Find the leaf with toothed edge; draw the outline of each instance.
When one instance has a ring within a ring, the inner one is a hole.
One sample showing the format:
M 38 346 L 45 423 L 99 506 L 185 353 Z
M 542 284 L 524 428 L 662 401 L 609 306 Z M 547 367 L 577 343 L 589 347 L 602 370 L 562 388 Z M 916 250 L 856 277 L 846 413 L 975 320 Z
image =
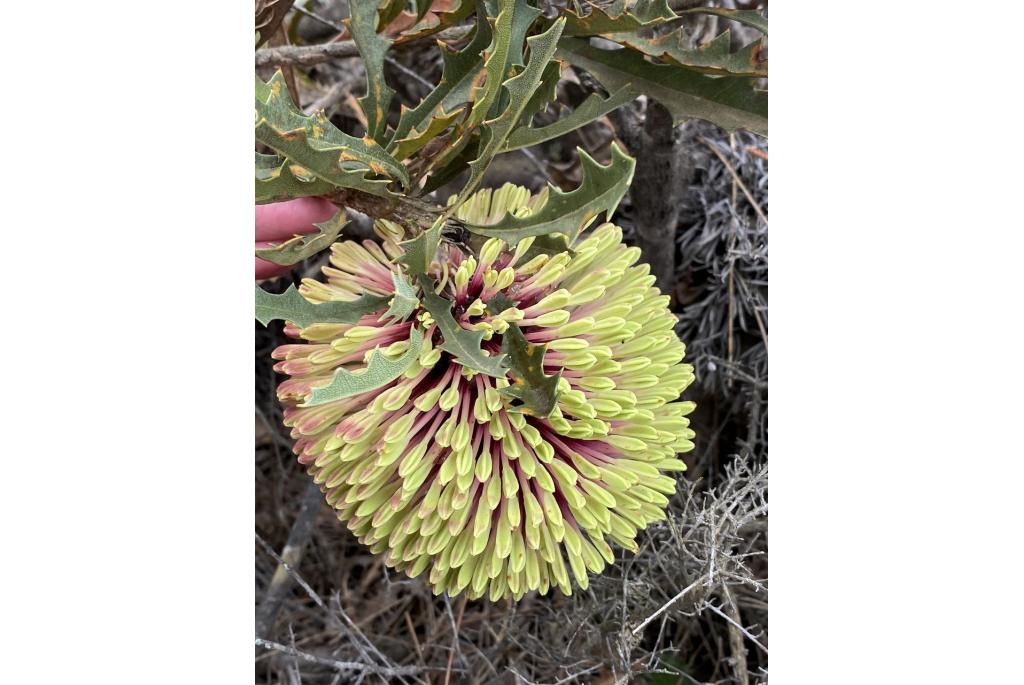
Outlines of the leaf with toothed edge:
M 310 171 L 318 177 L 339 187 L 354 188 L 379 196 L 391 198 L 401 197 L 388 189 L 391 179 L 366 179 L 367 172 L 388 176 L 408 187 L 409 177 L 406 168 L 370 138 L 359 139 L 344 133 L 335 127 L 322 112 L 309 116 L 302 114 L 288 98 L 282 73 L 279 69 L 268 83 L 255 79 L 255 131 L 257 140 Z
M 495 118 L 483 122 L 479 156 L 469 163 L 470 175 L 455 203 L 448 208 L 449 215 L 475 191 L 494 156 L 499 152 L 528 104 L 530 97 L 539 86 L 546 68 L 555 53 L 564 23 L 564 19 L 558 19 L 548 30 L 541 34 L 527 38 L 530 50 L 529 60 L 522 71 L 502 84 L 509 97 L 509 106 Z
M 403 106 L 398 125 L 388 149 L 396 154 L 404 139 L 416 136 L 415 132 L 423 132 L 432 125 L 432 119 L 451 116 L 468 102 L 475 76 L 481 70 L 480 53 L 491 41 L 491 28 L 482 12 L 477 18 L 476 29 L 470 42 L 463 50 L 455 52 L 440 43 L 443 63 L 442 77 L 436 88 L 430 93 L 414 108 L 408 109 Z
M 630 84 L 666 107 L 677 123 L 689 118 L 702 119 L 713 123 L 728 131 L 743 129 L 766 137 L 768 133 L 768 105 L 766 92 L 754 90 L 754 83 L 759 79 L 744 77 L 715 77 L 670 64 L 660 65 L 649 62 L 645 56 L 629 49 L 608 50 L 592 47 L 587 41 L 574 38 L 563 38 L 559 45 L 558 56 L 589 72 L 610 91 Z
M 460 364 L 472 370 L 497 378 L 505 378 L 507 371 L 504 361 L 505 355 L 487 356 L 481 348 L 484 332 L 465 329 L 452 316 L 452 302 L 434 293 L 434 285 L 430 279 L 422 275 L 418 277 L 423 293 L 423 305 L 432 316 L 443 336 L 443 341 L 438 347 L 454 356 Z
M 378 321 L 384 322 L 388 321 L 392 323 L 404 321 L 411 315 L 420 302 L 417 296 L 416 286 L 407 279 L 403 274 L 392 272 L 391 276 L 396 291 L 387 311 Z
M 471 14 L 474 8 L 473 0 L 432 0 L 417 8 L 416 17 L 418 21 L 410 28 L 401 32 L 395 39 L 396 44 L 418 40 L 458 24 Z
M 714 7 L 699 7 L 686 10 L 681 10 L 680 14 L 709 14 L 718 16 L 756 29 L 767 35 L 768 33 L 768 20 L 757 10 L 744 10 Z
M 268 292 L 256 285 L 256 319 L 265 326 L 274 320 L 290 321 L 303 329 L 315 323 L 331 323 L 354 324 L 363 316 L 382 309 L 390 298 L 383 296 L 364 294 L 355 300 L 349 301 L 335 301 L 318 304 L 310 302 L 301 295 L 294 285 L 290 285 L 284 294 L 276 295 Z
M 676 18 L 665 0 L 656 0 L 652 2 L 637 2 L 632 9 L 632 13 L 626 9 L 624 3 L 614 4 L 606 9 L 588 1 L 584 4 L 591 10 L 585 14 L 577 14 L 575 10 L 568 7 L 561 9 L 561 16 L 567 19 L 565 35 L 582 37 L 603 35 L 622 32 L 633 32 L 654 27 Z
M 761 61 L 762 49 L 762 42 L 758 39 L 736 52 L 731 52 L 731 34 L 728 29 L 706 44 L 693 49 L 688 49 L 682 46 L 685 39 L 683 28 L 651 39 L 633 35 L 616 35 L 612 38 L 621 44 L 667 63 L 671 63 L 702 73 L 720 76 L 768 77 L 767 61 Z
M 431 228 L 412 239 L 401 244 L 405 252 L 395 260 L 399 263 L 405 265 L 408 272 L 411 276 L 426 275 L 432 262 L 436 257 L 440 241 L 441 231 L 444 223 L 442 219 L 438 219 Z
M 377 141 L 381 141 L 385 133 L 388 108 L 395 91 L 386 84 L 384 70 L 385 54 L 393 41 L 376 33 L 378 18 L 377 2 L 362 1 L 349 3 L 351 18 L 344 20 L 360 53 L 365 68 L 367 85 L 367 94 L 358 100 L 367 121 L 367 135 Z
M 329 247 L 336 239 L 348 222 L 345 210 L 340 210 L 331 219 L 314 225 L 319 229 L 316 234 L 298 235 L 275 246 L 256 250 L 256 256 L 282 266 L 291 266 Z
M 516 130 L 510 135 L 501 152 L 507 152 L 529 147 L 559 137 L 602 117 L 640 95 L 631 85 L 627 84 L 606 98 L 596 93 L 592 93 L 570 114 L 548 125 L 540 127 L 523 127 Z
M 557 96 L 557 87 L 561 77 L 561 63 L 557 61 L 552 61 L 547 64 L 541 77 L 541 82 L 530 97 L 518 123 L 519 126 L 524 126 L 530 123 L 535 115 L 543 111 L 550 103 L 555 101 Z
M 500 9 L 494 23 L 492 42 L 485 53 L 484 69 L 486 73 L 486 81 L 472 94 L 473 104 L 466 126 L 467 130 L 472 130 L 485 121 L 486 117 L 492 115 L 492 107 L 499 99 L 503 85 L 507 86 L 506 80 L 512 73 L 513 67 L 523 65 L 523 43 L 528 29 L 533 22 L 542 12 L 538 9 L 530 6 L 523 0 L 500 0 Z
M 256 152 L 255 167 L 255 204 L 266 204 L 301 197 L 325 195 L 336 190 L 335 186 L 319 178 L 303 167 L 276 155 L 264 155 Z
M 527 341 L 518 325 L 512 322 L 502 337 L 502 350 L 508 357 L 510 370 L 514 379 L 510 386 L 499 390 L 499 393 L 522 402 L 510 409 L 539 418 L 548 417 L 554 408 L 558 397 L 558 385 L 562 371 L 550 376 L 544 374 L 543 360 L 546 352 L 547 344 L 534 345 Z
M 329 385 L 322 388 L 314 388 L 309 396 L 299 407 L 311 407 L 369 392 L 391 382 L 403 374 L 417 359 L 423 344 L 423 332 L 413 325 L 410 329 L 409 347 L 398 359 L 393 360 L 384 356 L 379 347 L 371 351 L 365 368 L 357 372 L 351 372 L 343 368 L 337 369 Z
M 603 211 L 610 217 L 625 193 L 633 176 L 636 161 L 613 143 L 611 148 L 612 158 L 608 166 L 603 166 L 578 147 L 582 171 L 582 179 L 579 187 L 566 194 L 551 184 L 542 192 L 547 194 L 547 200 L 527 216 L 519 217 L 507 214 L 493 224 L 466 224 L 470 231 L 486 236 L 500 238 L 512 246 L 527 236 L 542 236 L 553 233 L 565 234 L 571 243 L 588 223 Z

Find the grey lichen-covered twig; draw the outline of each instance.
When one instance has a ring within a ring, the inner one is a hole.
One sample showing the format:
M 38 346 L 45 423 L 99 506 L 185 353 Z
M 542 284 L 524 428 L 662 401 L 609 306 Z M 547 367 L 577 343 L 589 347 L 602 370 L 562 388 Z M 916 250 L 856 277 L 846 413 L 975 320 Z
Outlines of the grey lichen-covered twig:
M 309 46 L 284 46 L 273 48 L 263 48 L 255 52 L 255 66 L 259 67 L 293 65 L 305 67 L 317 65 L 331 60 L 340 58 L 357 57 L 359 53 L 354 41 L 348 40 Z
M 283 644 L 256 637 L 255 642 L 256 646 L 281 652 L 285 654 L 311 663 L 325 666 L 342 671 L 354 671 L 359 673 L 390 677 L 412 676 L 422 672 L 425 668 L 418 666 L 408 666 L 382 667 L 358 662 L 342 661 L 316 655 L 301 651 Z

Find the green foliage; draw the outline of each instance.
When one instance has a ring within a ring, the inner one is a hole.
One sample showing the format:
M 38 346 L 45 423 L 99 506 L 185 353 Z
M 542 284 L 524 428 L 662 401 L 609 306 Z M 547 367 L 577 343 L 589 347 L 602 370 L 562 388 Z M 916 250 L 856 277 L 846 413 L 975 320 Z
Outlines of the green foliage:
M 561 375 L 561 371 L 553 375 L 545 375 L 543 371 L 543 362 L 547 344 L 538 345 L 530 344 L 516 324 L 511 324 L 502 339 L 502 350 L 507 356 L 514 381 L 509 387 L 502 389 L 501 393 L 520 402 L 516 407 L 522 413 L 539 417 L 547 417 L 554 408 L 558 397 L 558 386 Z
M 768 31 L 768 21 L 758 10 L 744 10 L 723 8 L 707 7 L 699 7 L 682 11 L 681 14 L 693 14 L 697 13 L 715 15 L 752 27 L 767 35 Z
M 276 155 L 267 155 L 256 153 L 255 166 L 255 200 L 257 204 L 276 202 L 298 197 L 317 196 L 329 193 L 334 189 L 333 185 L 317 177 L 307 169 Z
M 319 230 L 316 234 L 298 235 L 276 246 L 256 250 L 256 255 L 261 258 L 274 263 L 287 266 L 295 264 L 329 247 L 334 243 L 341 231 L 348 223 L 345 211 L 341 210 L 327 221 L 315 225 Z
M 403 108 L 394 137 L 387 149 L 394 150 L 400 145 L 401 140 L 409 137 L 414 129 L 421 131 L 426 130 L 431 119 L 448 117 L 456 113 L 468 103 L 474 80 L 482 69 L 480 53 L 491 40 L 491 30 L 484 14 L 477 17 L 477 23 L 471 40 L 462 51 L 454 51 L 441 43 L 441 51 L 443 66 L 442 77 L 437 87 L 412 109 Z M 427 126 L 422 125 L 427 120 Z
M 559 137 L 579 128 L 603 116 L 636 98 L 639 92 L 628 83 L 606 98 L 597 93 L 592 93 L 570 114 L 549 125 L 535 128 L 526 125 L 519 128 L 510 135 L 503 149 L 506 152 L 532 146 Z
M 553 381 L 536 366 L 533 346 L 515 344 L 516 328 L 501 339 L 511 346 L 492 357 L 481 350 L 482 332 L 463 329 L 452 316 L 452 303 L 439 290 L 430 264 L 447 253 L 440 249 L 443 225 L 478 188 L 496 156 L 538 145 L 579 129 L 643 95 L 662 103 L 678 122 L 691 118 L 705 119 L 731 131 L 743 129 L 767 136 L 767 93 L 759 89 L 768 73 L 760 39 L 732 53 L 727 29 L 703 45 L 693 45 L 685 28 L 691 14 L 713 14 L 767 33 L 767 20 L 757 11 L 700 7 L 675 13 L 665 0 L 615 0 L 606 3 L 574 2 L 545 17 L 537 0 L 371 0 L 353 3 L 346 24 L 359 51 L 366 74 L 365 92 L 359 100 L 366 122 L 364 134 L 342 132 L 321 111 L 306 115 L 291 99 L 280 70 L 267 82 L 255 79 L 255 133 L 257 141 L 277 154 L 255 154 L 255 199 L 258 204 L 311 196 L 328 196 L 337 204 L 398 223 L 411 238 L 403 244 L 393 297 L 365 296 L 354 302 L 313 305 L 292 289 L 280 297 L 257 291 L 259 320 L 287 319 L 297 323 L 354 321 L 364 314 L 387 309 L 380 321 L 405 321 L 421 306 L 431 312 L 445 339 L 440 346 L 469 367 L 489 375 L 520 380 L 507 393 L 538 414 L 553 401 Z M 602 165 L 580 148 L 581 183 L 568 193 L 550 184 L 527 217 L 506 215 L 486 224 L 466 224 L 478 236 L 497 237 L 512 245 L 529 236 L 535 240 L 523 258 L 569 251 L 577 235 L 601 213 L 611 216 L 629 187 L 636 162 L 613 144 L 610 164 Z M 438 42 L 444 65 L 439 83 L 417 102 L 402 105 L 398 117 L 389 116 L 395 93 L 384 76 L 390 50 L 468 21 L 473 23 L 456 38 Z M 298 236 L 257 254 L 287 266 L 316 254 L 344 235 L 345 210 L 309 236 Z M 562 75 L 573 68 L 591 90 L 595 79 L 607 92 L 590 92 L 578 107 L 550 123 L 538 116 L 558 100 Z M 424 196 L 469 171 L 453 205 L 440 206 Z M 591 46 L 590 37 L 600 37 L 617 45 L 618 49 Z M 346 389 L 368 381 L 357 374 L 340 382 Z M 378 367 L 392 373 L 391 361 L 375 358 Z M 274 17 L 265 7 L 265 26 Z
M 504 364 L 504 353 L 489 357 L 480 347 L 484 335 L 483 331 L 473 331 L 463 328 L 452 315 L 452 302 L 436 294 L 431 281 L 424 276 L 419 276 L 420 284 L 423 290 L 423 305 L 434 319 L 444 338 L 439 348 L 453 355 L 463 366 L 480 373 L 499 378 L 506 377 L 507 368 Z
M 363 316 L 382 309 L 388 302 L 388 297 L 365 294 L 352 301 L 338 301 L 316 304 L 308 302 L 292 284 L 283 294 L 275 295 L 255 285 L 256 311 L 256 319 L 265 326 L 274 320 L 290 321 L 300 327 L 306 327 L 315 323 L 333 323 L 354 324 Z
M 627 32 L 635 32 L 662 24 L 676 16 L 668 6 L 666 0 L 659 0 L 655 2 L 638 2 L 631 8 L 632 12 L 627 9 L 624 2 L 615 2 L 605 8 L 592 3 L 585 3 L 590 12 L 577 12 L 572 8 L 563 9 L 562 14 L 567 20 L 565 35 L 585 37 Z
M 727 30 L 705 45 L 694 49 L 687 49 L 681 45 L 684 39 L 682 29 L 654 38 L 648 38 L 640 36 L 624 36 L 621 40 L 622 44 L 652 57 L 659 58 L 662 62 L 674 64 L 704 73 L 721 76 L 767 77 L 767 63 L 760 60 L 762 47 L 760 41 L 751 43 L 736 53 L 730 51 L 731 33 Z
M 431 263 L 435 258 L 440 242 L 441 231 L 443 226 L 443 219 L 438 219 L 431 228 L 403 244 L 405 251 L 396 261 L 405 265 L 409 274 L 413 276 L 419 276 L 427 274 Z
M 558 54 L 574 64 L 587 70 L 609 90 L 631 85 L 657 100 L 669 110 L 677 122 L 692 118 L 706 119 L 728 131 L 743 129 L 766 136 L 768 131 L 768 93 L 753 90 L 751 78 L 715 78 L 693 70 L 651 63 L 641 54 L 633 51 L 605 50 L 593 47 L 583 40 L 570 38 L 561 42 Z
M 398 322 L 406 320 L 413 312 L 419 304 L 416 286 L 409 281 L 407 277 L 400 273 L 392 273 L 392 279 L 395 289 L 395 293 L 391 301 L 389 308 L 379 321 Z
M 567 236 L 571 242 L 586 225 L 603 211 L 610 217 L 628 188 L 635 166 L 635 160 L 624 153 L 618 145 L 612 144 L 612 160 L 608 166 L 602 166 L 583 150 L 579 149 L 582 171 L 581 186 L 566 194 L 551 184 L 545 189 L 546 201 L 525 218 L 507 215 L 494 224 L 486 225 L 466 224 L 470 230 L 481 235 L 499 238 L 512 245 L 529 236 L 546 236 L 557 233 Z
M 387 124 L 386 119 L 388 108 L 395 91 L 385 84 L 384 73 L 384 62 L 385 54 L 392 41 L 379 35 L 376 31 L 378 14 L 375 4 L 370 2 L 353 2 L 349 5 L 351 17 L 345 21 L 359 50 L 364 63 L 367 80 L 367 94 L 359 100 L 367 121 L 367 135 L 377 141 L 381 141 Z M 390 3 L 400 11 L 401 7 L 400 3 Z
M 479 156 L 469 163 L 470 177 L 460 193 L 455 206 L 464 201 L 478 187 L 483 175 L 493 158 L 500 150 L 522 115 L 534 91 L 538 88 L 546 66 L 555 53 L 564 23 L 564 19 L 559 19 L 545 32 L 527 39 L 530 49 L 530 56 L 525 68 L 522 72 L 506 81 L 503 85 L 508 94 L 509 104 L 497 117 L 484 122 Z M 450 214 L 455 209 L 449 208 Z
M 292 161 L 304 167 L 316 176 L 338 187 L 353 188 L 375 195 L 388 197 L 394 194 L 387 189 L 393 178 L 405 185 L 409 183 L 408 173 L 402 165 L 371 139 L 361 139 L 350 136 L 337 129 L 322 113 L 311 116 L 304 116 L 290 100 L 282 73 L 278 71 L 267 84 L 256 78 L 256 110 L 255 131 L 257 140 Z M 366 179 L 367 173 L 384 176 L 380 179 Z
M 413 325 L 410 330 L 410 336 L 408 348 L 399 358 L 392 360 L 382 354 L 379 348 L 375 348 L 370 354 L 366 368 L 353 373 L 341 367 L 336 371 L 329 385 L 322 388 L 314 388 L 308 399 L 298 406 L 310 407 L 319 405 L 360 394 L 382 387 L 397 378 L 416 362 L 423 343 L 423 332 Z

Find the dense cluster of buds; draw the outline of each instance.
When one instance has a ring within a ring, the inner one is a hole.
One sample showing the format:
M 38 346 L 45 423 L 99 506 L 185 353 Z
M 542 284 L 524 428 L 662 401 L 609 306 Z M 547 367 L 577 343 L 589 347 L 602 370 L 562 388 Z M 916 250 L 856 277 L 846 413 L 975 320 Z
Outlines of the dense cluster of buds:
M 499 355 L 502 337 L 514 323 L 530 344 L 545 345 L 543 371 L 551 377 L 561 372 L 554 409 L 545 417 L 521 411 L 503 389 L 515 381 L 474 372 L 440 346 L 445 340 L 430 312 L 420 306 L 404 321 L 381 322 L 384 307 L 352 324 L 286 325 L 286 333 L 303 341 L 276 349 L 277 370 L 291 377 L 278 388 L 297 453 L 349 529 L 391 566 L 413 577 L 426 573 L 434 591 L 495 599 L 557 586 L 568 595 L 574 584 L 586 589 L 589 575 L 614 562 L 612 543 L 635 552 L 637 531 L 660 519 L 677 482 L 671 473 L 686 469 L 678 454 L 694 448 L 687 417 L 694 405 L 678 398 L 693 378 L 692 366 L 681 363 L 685 348 L 673 331 L 676 319 L 645 265 L 637 265 L 639 248 L 624 246 L 620 228 L 607 222 L 583 234 L 566 253 L 530 255 L 533 238 L 522 239 L 513 249 L 491 238 L 473 255 L 456 243 L 445 242 L 427 275 L 461 327 L 483 333 L 483 351 Z M 382 241 L 335 243 L 325 282 L 306 280 L 300 291 L 311 302 L 350 301 L 363 294 L 392 295 L 406 236 L 398 226 L 378 220 L 375 228 Z M 337 368 L 359 369 L 373 350 L 392 360 L 407 352 L 414 326 L 424 333 L 416 362 L 394 381 L 371 391 L 315 406 L 301 406 L 312 390 L 328 384 Z M 457 218 L 477 224 L 530 211 L 533 201 L 526 189 L 508 185 L 496 191 L 482 190 L 458 209 Z M 516 305 L 496 312 L 488 305 L 499 294 Z

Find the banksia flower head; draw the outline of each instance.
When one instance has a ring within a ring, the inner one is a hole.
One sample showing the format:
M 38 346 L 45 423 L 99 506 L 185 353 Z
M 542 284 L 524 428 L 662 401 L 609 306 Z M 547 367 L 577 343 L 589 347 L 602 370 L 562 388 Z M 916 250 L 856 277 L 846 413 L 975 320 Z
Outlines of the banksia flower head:
M 325 283 L 306 279 L 301 292 L 312 303 L 358 302 L 368 309 L 353 323 L 289 322 L 285 332 L 304 341 L 276 349 L 277 370 L 292 377 L 278 388 L 299 457 L 353 533 L 391 566 L 413 577 L 426 573 L 434 591 L 495 599 L 557 586 L 565 595 L 614 561 L 612 543 L 636 552 L 637 531 L 660 519 L 677 482 L 670 473 L 686 469 L 677 454 L 694 448 L 687 415 L 695 406 L 678 398 L 693 378 L 692 366 L 681 363 L 685 349 L 672 330 L 676 322 L 646 265 L 637 265 L 640 249 L 623 245 L 621 229 L 607 222 L 577 239 L 569 251 L 553 254 L 533 250 L 534 238 L 521 239 L 513 248 L 492 237 L 474 254 L 458 241 L 443 241 L 418 281 L 406 276 L 399 264 L 412 250 L 399 226 L 379 220 L 375 226 L 383 244 L 342 242 L 333 245 Z M 478 225 L 509 213 L 522 217 L 545 199 L 508 184 L 497 191 L 481 190 L 458 209 L 457 218 Z M 334 399 L 329 390 L 336 372 L 355 384 Z M 362 393 L 361 377 L 390 380 Z

